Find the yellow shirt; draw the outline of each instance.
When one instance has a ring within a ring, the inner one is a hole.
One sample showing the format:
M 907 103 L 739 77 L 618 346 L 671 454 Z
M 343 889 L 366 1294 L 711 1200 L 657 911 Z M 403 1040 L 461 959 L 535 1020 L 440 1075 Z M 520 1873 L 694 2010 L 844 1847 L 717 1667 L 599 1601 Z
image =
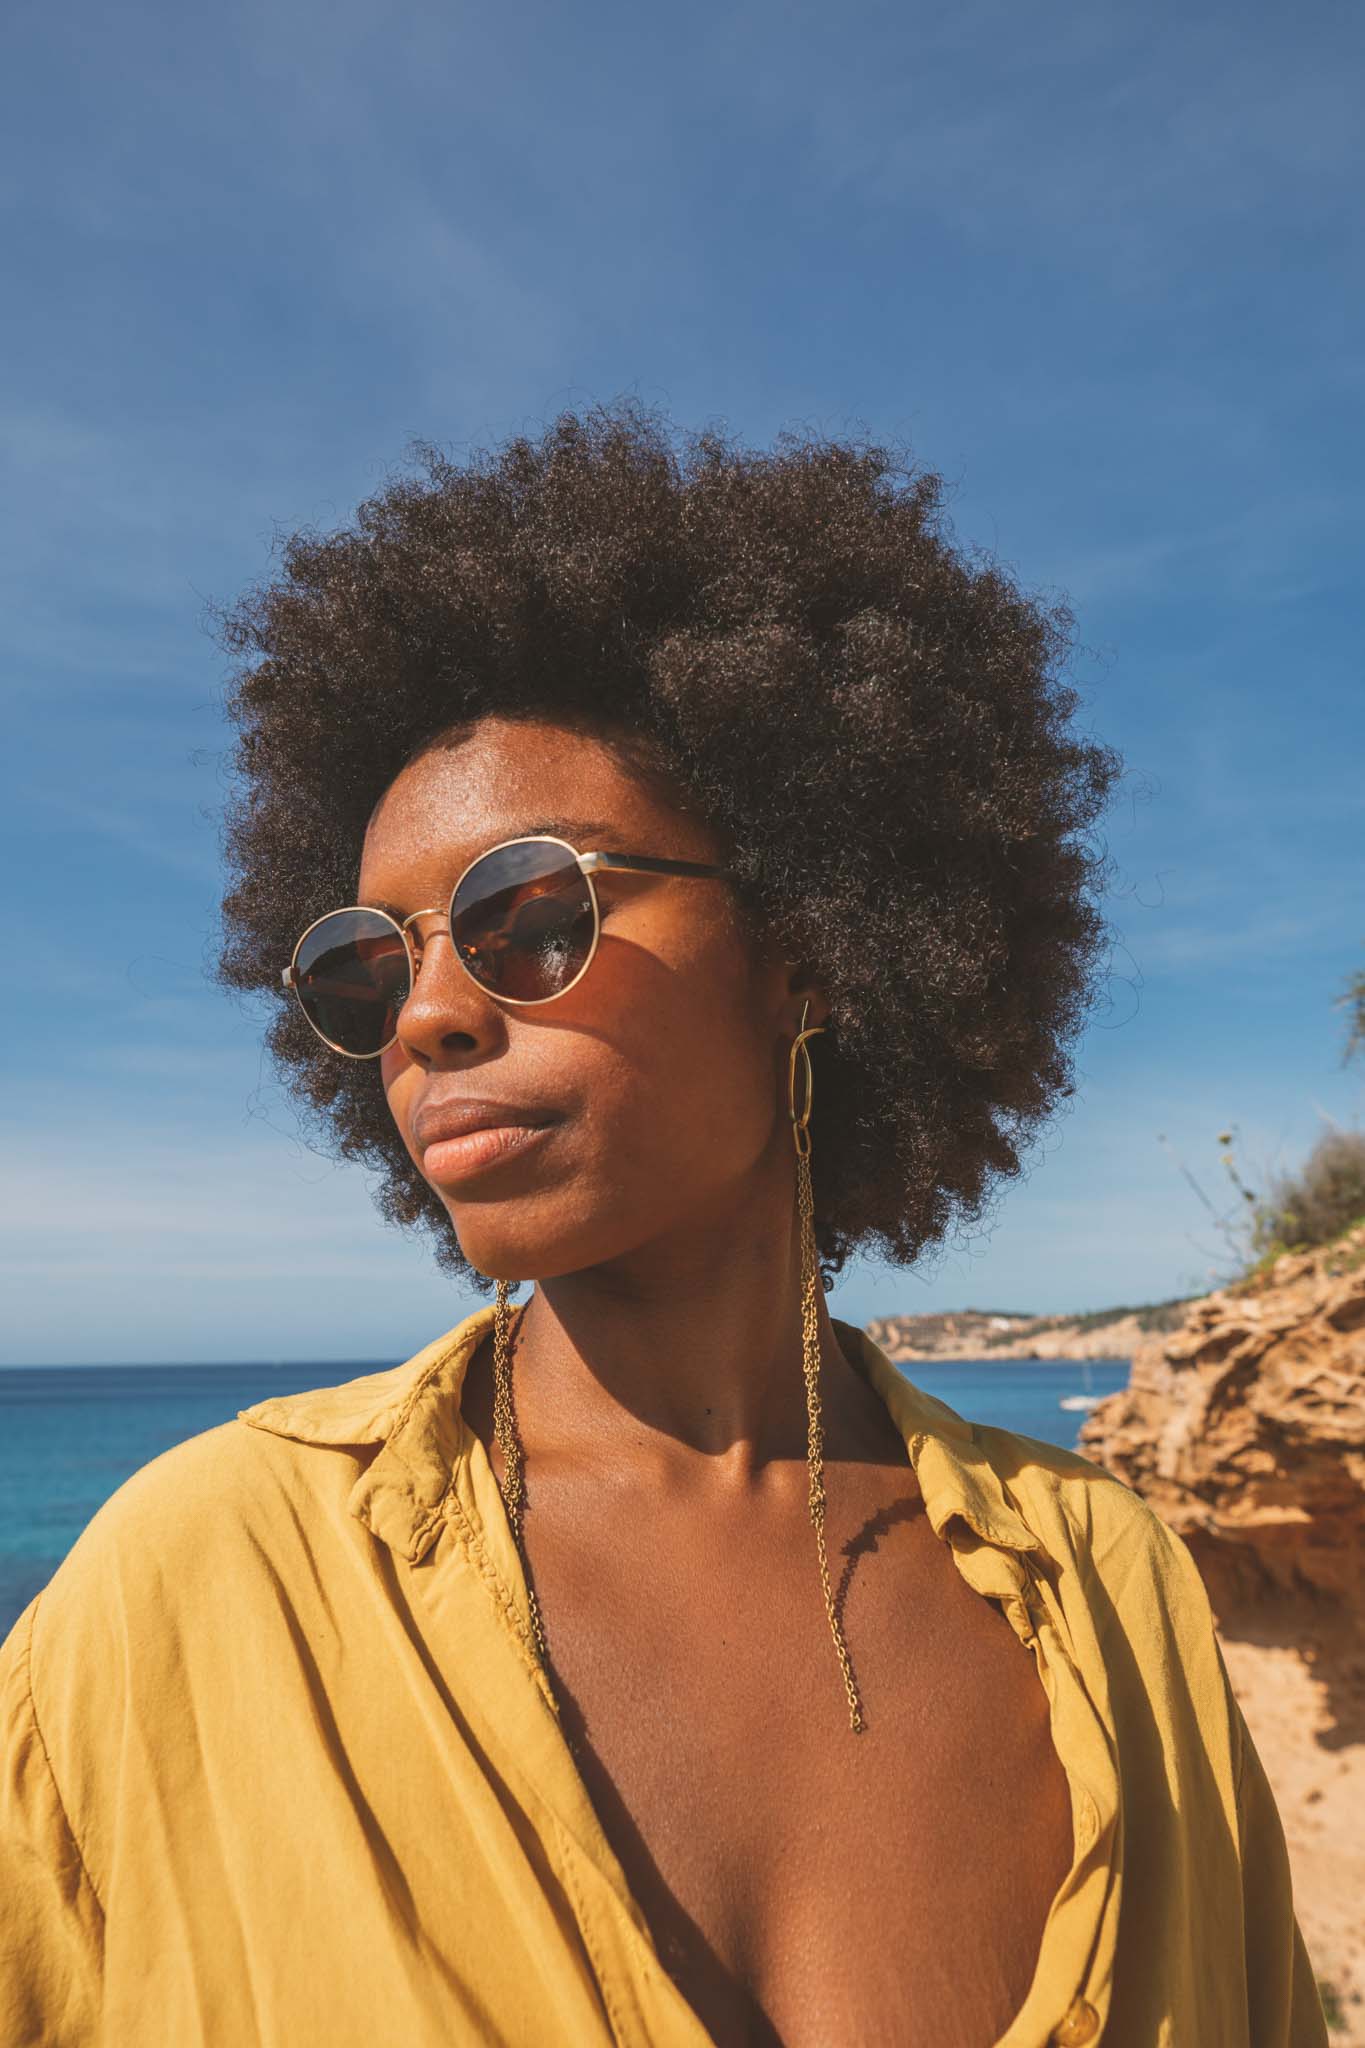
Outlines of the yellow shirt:
M 665 1970 L 588 1797 L 529 1647 L 525 1580 L 488 1457 L 459 1412 L 464 1367 L 495 1313 L 489 1303 L 395 1370 L 263 1403 L 151 1461 L 106 1502 L 0 1649 L 0 2040 L 6 2048 L 447 2048 L 486 2043 L 541 2048 L 705 2048 L 709 2037 Z M 1186 1547 L 1136 1494 L 1086 1459 L 1004 1429 L 972 1425 L 910 1383 L 854 1325 L 834 1323 L 903 1432 L 933 1530 L 970 1586 L 996 1599 L 1036 1662 L 1073 1801 L 1074 1861 L 1051 1903 L 1031 1990 L 998 2047 L 1327 2048 L 1325 2020 L 1293 1908 L 1284 1833 L 1228 1679 L 1201 1580 Z

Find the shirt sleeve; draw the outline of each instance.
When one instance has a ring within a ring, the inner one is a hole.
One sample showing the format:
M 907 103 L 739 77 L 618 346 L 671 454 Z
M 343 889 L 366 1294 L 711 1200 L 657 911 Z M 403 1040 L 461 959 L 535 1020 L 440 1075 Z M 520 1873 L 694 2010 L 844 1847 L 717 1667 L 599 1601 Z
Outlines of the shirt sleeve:
M 1219 1646 L 1218 1655 L 1228 1704 L 1237 1769 L 1237 1811 L 1243 1894 L 1242 1899 L 1251 2048 L 1330 2048 L 1326 2020 L 1311 1961 L 1293 1908 L 1291 1870 L 1283 1826 L 1265 1770 L 1232 1687 Z
M 90 2048 L 99 2040 L 99 1991 L 104 1917 L 67 1816 L 38 1725 L 30 1674 L 31 1638 L 40 1595 L 27 1608 L 0 1649 L 0 2039 L 7 2048 Z

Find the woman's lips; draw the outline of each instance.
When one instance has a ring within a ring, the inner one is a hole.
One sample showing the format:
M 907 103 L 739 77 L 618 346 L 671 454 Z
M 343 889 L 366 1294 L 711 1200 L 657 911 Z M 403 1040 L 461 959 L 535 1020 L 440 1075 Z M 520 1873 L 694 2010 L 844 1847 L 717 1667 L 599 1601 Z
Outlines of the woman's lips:
M 487 1127 L 433 1142 L 422 1153 L 422 1169 L 426 1178 L 433 1181 L 456 1181 L 465 1179 L 515 1153 L 522 1153 L 548 1134 L 554 1125 L 522 1125 Z

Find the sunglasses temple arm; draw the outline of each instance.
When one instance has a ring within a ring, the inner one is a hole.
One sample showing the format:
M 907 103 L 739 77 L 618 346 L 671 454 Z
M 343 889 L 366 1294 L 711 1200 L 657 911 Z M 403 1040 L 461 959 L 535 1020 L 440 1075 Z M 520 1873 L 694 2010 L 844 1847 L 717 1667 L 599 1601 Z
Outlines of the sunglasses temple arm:
M 609 868 L 622 871 L 719 877 L 725 875 L 726 870 L 714 864 L 639 855 L 633 856 L 603 852 L 592 852 L 579 856 L 579 865 L 587 871 Z

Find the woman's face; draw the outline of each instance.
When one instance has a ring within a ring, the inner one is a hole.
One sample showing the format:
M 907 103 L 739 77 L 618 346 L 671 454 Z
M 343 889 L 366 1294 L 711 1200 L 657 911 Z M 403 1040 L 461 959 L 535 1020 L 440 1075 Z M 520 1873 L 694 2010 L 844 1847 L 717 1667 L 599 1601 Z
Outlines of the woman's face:
M 730 1215 L 753 1221 L 753 1202 L 794 1160 L 786 1108 L 788 1049 L 809 993 L 811 1024 L 827 1014 L 821 995 L 779 959 L 759 957 L 725 880 L 607 872 L 594 877 L 603 924 L 596 954 L 583 978 L 563 995 L 530 1007 L 499 1004 L 457 962 L 444 916 L 419 918 L 420 969 L 380 1068 L 388 1105 L 410 1155 L 449 1212 L 465 1257 L 494 1277 L 544 1279 L 602 1264 L 698 1223 L 706 1237 Z M 599 737 L 553 724 L 486 718 L 457 743 L 428 751 L 402 769 L 375 808 L 364 841 L 357 898 L 399 913 L 446 905 L 466 864 L 500 841 L 548 830 L 583 852 L 596 849 L 723 863 L 723 850 L 705 826 L 632 770 Z M 416 1127 L 420 1112 L 476 1097 L 526 1110 L 549 1129 L 478 1167 L 426 1157 Z

